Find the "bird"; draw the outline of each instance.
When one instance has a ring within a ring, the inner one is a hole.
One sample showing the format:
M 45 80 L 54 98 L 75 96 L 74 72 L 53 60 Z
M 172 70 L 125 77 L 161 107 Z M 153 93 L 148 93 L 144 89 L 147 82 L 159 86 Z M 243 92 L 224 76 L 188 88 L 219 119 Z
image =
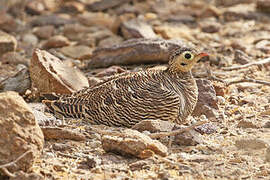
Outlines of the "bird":
M 46 99 L 42 101 L 47 107 L 47 109 L 57 117 L 81 119 L 85 122 L 96 125 L 102 124 L 103 125 L 117 127 L 130 127 L 144 120 L 154 120 L 169 121 L 178 124 L 185 124 L 187 118 L 193 111 L 197 102 L 198 96 L 198 90 L 196 82 L 192 75 L 191 70 L 194 65 L 202 58 L 209 55 L 206 53 L 199 53 L 195 48 L 179 47 L 171 52 L 168 61 L 168 65 L 166 69 L 160 70 L 148 69 L 135 72 L 122 73 L 114 76 L 105 81 L 100 83 L 93 87 L 88 87 L 68 95 L 61 95 L 49 94 L 45 95 Z

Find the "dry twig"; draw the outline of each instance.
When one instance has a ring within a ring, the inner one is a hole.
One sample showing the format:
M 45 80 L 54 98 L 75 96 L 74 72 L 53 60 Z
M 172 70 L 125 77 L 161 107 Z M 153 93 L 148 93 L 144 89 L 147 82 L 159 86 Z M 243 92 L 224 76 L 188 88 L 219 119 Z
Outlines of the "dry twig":
M 270 65 L 270 58 L 266 58 L 261 60 L 260 61 L 248 63 L 248 64 L 237 66 L 228 67 L 222 68 L 222 70 L 227 71 L 236 70 L 249 67 L 256 65 L 262 65 L 260 66 L 265 65 Z
M 186 132 L 196 127 L 207 123 L 207 121 L 201 121 L 199 122 L 198 122 L 186 128 L 180 129 L 170 132 L 162 132 L 150 134 L 149 137 L 154 138 L 158 138 L 170 136 L 175 136 L 182 133 Z
M 254 83 L 261 84 L 265 85 L 270 86 L 270 82 L 265 81 L 261 80 L 259 80 L 248 78 L 244 78 L 246 79 L 237 80 L 229 82 L 226 84 L 230 85 L 239 83 L 248 82 Z
M 0 164 L 0 169 L 4 171 L 8 176 L 13 177 L 17 177 L 6 169 L 6 168 L 12 166 L 16 166 L 16 163 L 24 157 L 29 153 L 33 151 L 30 150 L 28 151 L 27 151 L 20 156 L 15 160 L 9 163 L 8 163 L 1 165 Z

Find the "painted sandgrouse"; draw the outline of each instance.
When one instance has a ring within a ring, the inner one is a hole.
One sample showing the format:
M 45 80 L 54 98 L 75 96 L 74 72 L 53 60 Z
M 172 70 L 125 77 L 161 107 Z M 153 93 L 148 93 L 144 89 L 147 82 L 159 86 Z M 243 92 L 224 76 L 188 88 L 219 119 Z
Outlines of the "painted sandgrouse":
M 194 49 L 186 48 L 179 48 L 171 53 L 167 70 L 148 70 L 137 72 L 120 74 L 104 82 L 97 85 L 93 88 L 86 88 L 72 94 L 73 95 L 53 96 L 42 102 L 48 107 L 49 111 L 53 113 L 57 116 L 71 118 L 81 118 L 92 124 L 102 124 L 110 126 L 119 126 L 130 127 L 143 120 L 162 120 L 169 121 L 180 124 L 184 123 L 187 116 L 191 114 L 197 102 L 198 91 L 196 83 L 190 71 L 194 64 L 203 57 L 208 55 L 205 53 L 197 53 Z

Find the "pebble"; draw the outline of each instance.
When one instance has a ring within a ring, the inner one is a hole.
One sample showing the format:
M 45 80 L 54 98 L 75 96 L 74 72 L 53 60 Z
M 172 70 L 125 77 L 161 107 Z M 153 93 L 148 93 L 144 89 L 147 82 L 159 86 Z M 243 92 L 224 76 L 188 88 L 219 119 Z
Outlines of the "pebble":
M 50 38 L 44 43 L 42 47 L 45 49 L 55 48 L 59 48 L 70 45 L 70 44 L 69 40 L 65 37 L 61 35 L 57 35 L 55 36 L 54 36 Z
M 38 38 L 43 39 L 47 39 L 54 35 L 55 30 L 54 26 L 50 25 L 46 26 L 37 27 L 34 29 L 34 33 Z
M 2 31 L 0 31 L 0 58 L 4 53 L 8 52 L 13 51 L 15 51 L 17 47 L 17 41 L 14 36 L 11 35 Z
M 75 59 L 81 59 L 79 60 L 88 59 L 92 56 L 92 49 L 90 47 L 82 45 L 77 45 L 79 46 L 67 46 L 63 47 L 60 49 L 61 53 L 62 53 L 67 56 Z
M 38 38 L 33 34 L 30 33 L 23 35 L 22 41 L 25 43 L 30 44 L 28 45 L 33 45 L 33 46 L 37 45 L 38 41 Z
M 267 147 L 267 143 L 263 140 L 257 138 L 245 137 L 246 138 L 241 138 L 235 141 L 235 146 L 239 149 L 244 149 L 246 150 L 251 149 L 256 150 L 263 149 Z

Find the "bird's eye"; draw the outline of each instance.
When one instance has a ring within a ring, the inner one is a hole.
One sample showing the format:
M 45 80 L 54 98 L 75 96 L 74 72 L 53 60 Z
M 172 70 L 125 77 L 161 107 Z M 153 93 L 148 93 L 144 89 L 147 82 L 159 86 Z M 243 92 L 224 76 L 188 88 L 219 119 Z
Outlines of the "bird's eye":
M 189 60 L 193 58 L 193 54 L 190 52 L 184 52 L 184 54 L 183 54 L 185 59 Z

